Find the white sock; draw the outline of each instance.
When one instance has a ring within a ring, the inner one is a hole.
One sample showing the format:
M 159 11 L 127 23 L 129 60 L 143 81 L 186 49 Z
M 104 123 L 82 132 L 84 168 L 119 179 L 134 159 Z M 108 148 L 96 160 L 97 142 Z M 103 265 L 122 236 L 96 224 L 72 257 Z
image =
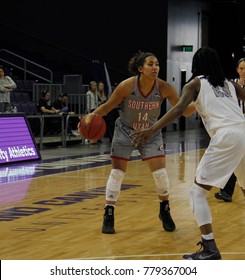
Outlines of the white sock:
M 203 235 L 202 233 L 202 238 L 206 240 L 210 240 L 214 239 L 214 235 L 212 232 L 206 235 Z
M 113 204 L 105 204 L 105 206 L 113 206 L 115 209 L 115 205 Z

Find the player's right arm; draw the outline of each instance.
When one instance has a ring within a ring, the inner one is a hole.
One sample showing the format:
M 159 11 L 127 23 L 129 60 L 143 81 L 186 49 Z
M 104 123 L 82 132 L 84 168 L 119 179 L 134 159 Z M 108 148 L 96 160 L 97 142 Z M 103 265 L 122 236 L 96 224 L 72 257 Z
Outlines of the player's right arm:
M 123 99 L 127 97 L 131 92 L 135 81 L 135 77 L 131 77 L 121 82 L 116 88 L 113 92 L 110 98 L 104 103 L 100 105 L 97 109 L 93 111 L 93 114 L 98 114 L 103 116 L 108 114 L 111 110 L 115 108 L 120 104 L 122 103 Z
M 178 102 L 180 98 L 180 97 L 177 92 L 177 91 L 172 85 L 167 82 L 160 79 L 159 80 L 159 85 L 161 93 L 163 98 L 167 98 L 172 107 L 176 105 Z M 196 111 L 193 103 L 191 103 L 185 110 L 182 115 L 186 117 L 191 115 Z

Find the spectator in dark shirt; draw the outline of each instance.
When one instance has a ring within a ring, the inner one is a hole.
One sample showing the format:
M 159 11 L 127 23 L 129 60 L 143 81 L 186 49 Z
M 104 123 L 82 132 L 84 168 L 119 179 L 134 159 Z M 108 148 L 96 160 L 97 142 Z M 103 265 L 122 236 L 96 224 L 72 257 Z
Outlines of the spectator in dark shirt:
M 41 112 L 41 113 L 46 114 L 56 114 L 60 112 L 60 110 L 56 110 L 52 105 L 51 98 L 51 93 L 47 90 L 43 90 L 41 94 L 41 99 L 39 101 L 39 108 Z
M 79 121 L 79 118 L 77 117 L 75 112 L 71 111 L 69 111 L 68 104 L 68 94 L 66 93 L 60 93 L 58 97 L 54 102 L 53 105 L 52 105 L 55 110 L 59 110 L 59 114 L 65 115 L 63 116 L 66 117 L 69 115 L 69 121 L 68 125 L 67 130 L 68 135 L 79 136 L 80 136 L 80 134 L 77 130 L 77 125 Z
M 43 90 L 41 93 L 41 97 L 38 104 L 39 108 L 41 113 L 45 115 L 57 115 L 60 111 L 59 109 L 55 109 L 52 105 L 51 99 L 51 95 L 50 91 L 46 90 Z M 45 118 L 44 123 L 44 134 L 50 134 L 59 132 L 59 130 L 61 127 L 60 118 L 55 118 L 51 117 L 53 118 Z

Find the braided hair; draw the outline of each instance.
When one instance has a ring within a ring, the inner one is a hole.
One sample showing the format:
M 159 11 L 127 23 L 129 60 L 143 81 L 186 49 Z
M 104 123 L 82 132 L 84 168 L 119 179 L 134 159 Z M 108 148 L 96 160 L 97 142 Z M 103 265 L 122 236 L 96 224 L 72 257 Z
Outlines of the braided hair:
M 192 66 L 192 76 L 189 81 L 196 77 L 197 76 L 203 75 L 209 82 L 209 83 L 215 87 L 219 86 L 223 87 L 224 86 L 225 76 L 221 63 L 220 59 L 216 50 L 213 49 L 208 47 L 203 47 L 198 50 L 193 57 Z

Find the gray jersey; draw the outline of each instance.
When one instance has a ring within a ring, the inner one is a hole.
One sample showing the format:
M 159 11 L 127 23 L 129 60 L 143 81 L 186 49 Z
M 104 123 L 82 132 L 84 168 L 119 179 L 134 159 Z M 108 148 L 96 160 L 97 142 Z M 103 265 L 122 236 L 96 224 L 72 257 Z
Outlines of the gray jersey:
M 138 78 L 137 78 L 134 85 L 132 91 L 128 97 L 126 97 L 121 105 L 121 110 L 120 117 L 121 121 L 129 127 L 137 131 L 148 128 L 154 124 L 157 121 L 161 111 L 161 104 L 163 99 L 159 90 L 157 79 L 150 93 L 146 96 L 143 95 L 138 84 Z
M 161 104 L 163 99 L 160 93 L 157 80 L 156 81 L 151 91 L 147 96 L 143 96 L 138 85 L 138 79 L 136 79 L 133 89 L 130 95 L 126 98 L 124 100 L 122 104 L 120 116 L 117 120 L 115 124 L 115 129 L 111 149 L 111 157 L 127 160 L 131 157 L 131 154 L 135 147 L 132 143 L 132 139 L 129 135 L 136 130 L 141 130 L 147 128 L 151 126 L 157 121 L 160 114 L 161 108 Z M 142 147 L 137 148 L 139 151 L 143 160 L 150 159 L 156 157 L 165 157 L 164 152 L 162 134 L 160 130 L 156 135 L 152 138 Z

